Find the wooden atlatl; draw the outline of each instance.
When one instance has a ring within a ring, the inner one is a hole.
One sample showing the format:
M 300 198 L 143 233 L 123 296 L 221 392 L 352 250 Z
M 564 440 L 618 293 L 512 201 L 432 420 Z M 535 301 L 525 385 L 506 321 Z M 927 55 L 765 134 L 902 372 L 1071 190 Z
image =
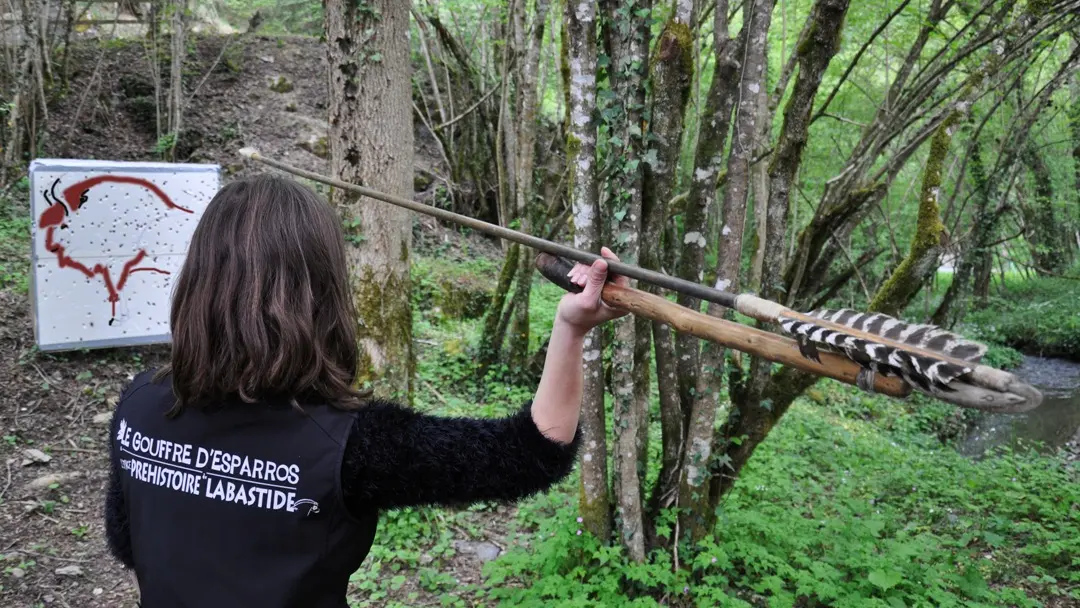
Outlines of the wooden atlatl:
M 645 292 L 608 283 L 601 294 L 605 303 L 669 325 L 676 329 L 762 358 L 895 397 L 905 397 L 914 389 L 958 406 L 995 412 L 1016 413 L 1036 408 L 1042 401 L 1041 393 L 1012 374 L 978 363 L 986 347 L 934 326 L 910 324 L 884 315 L 851 311 L 817 311 L 801 313 L 752 294 L 734 294 L 625 263 L 607 260 L 611 272 L 727 307 L 762 322 L 777 323 L 791 338 L 706 315 Z M 544 252 L 537 259 L 537 266 L 545 277 L 568 290 L 580 289 L 566 279 L 570 260 L 590 265 L 601 256 L 455 213 L 338 180 L 261 156 L 257 151 L 246 147 L 239 152 L 248 158 L 292 174 L 464 226 Z

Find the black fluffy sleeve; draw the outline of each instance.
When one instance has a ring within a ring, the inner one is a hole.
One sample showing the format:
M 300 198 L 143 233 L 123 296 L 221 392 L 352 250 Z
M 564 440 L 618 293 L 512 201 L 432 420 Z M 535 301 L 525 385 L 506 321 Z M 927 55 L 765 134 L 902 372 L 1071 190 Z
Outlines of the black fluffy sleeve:
M 120 464 L 117 458 L 117 449 L 110 449 L 110 475 L 104 503 L 105 536 L 110 553 L 119 561 L 128 568 L 133 567 L 133 559 L 130 538 L 130 533 L 127 509 L 120 479 Z M 118 421 L 120 417 L 114 412 L 110 433 L 110 443 L 115 442 L 118 430 Z
M 344 498 L 352 513 L 370 513 L 372 509 L 386 509 L 422 505 L 461 505 L 488 500 L 513 501 L 546 489 L 566 477 L 572 469 L 580 439 L 580 430 L 568 445 L 543 436 L 531 418 L 531 402 L 511 416 L 497 419 L 455 418 L 428 415 L 388 402 L 376 401 L 364 406 L 359 412 L 346 448 L 342 477 Z

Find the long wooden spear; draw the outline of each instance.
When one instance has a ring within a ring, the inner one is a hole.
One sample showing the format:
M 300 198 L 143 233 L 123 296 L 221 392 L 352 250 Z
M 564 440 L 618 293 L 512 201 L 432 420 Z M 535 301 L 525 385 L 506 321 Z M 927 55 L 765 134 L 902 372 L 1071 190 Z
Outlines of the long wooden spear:
M 915 389 L 963 407 L 999 412 L 1023 412 L 1039 406 L 1043 395 L 1013 374 L 978 363 L 987 347 L 933 326 L 910 324 L 886 315 L 844 310 L 823 310 L 804 314 L 752 294 L 734 294 L 625 263 L 607 260 L 611 272 L 727 307 L 759 321 L 778 324 L 795 339 L 706 315 L 645 292 L 608 283 L 601 296 L 610 305 L 671 325 L 674 329 L 773 361 L 895 397 L 904 397 Z M 521 244 L 550 255 L 536 258 L 541 274 L 566 289 L 578 289 L 565 278 L 570 260 L 590 265 L 601 256 L 469 217 L 318 174 L 261 155 L 250 147 L 239 151 L 249 159 L 304 178 L 477 230 L 483 233 Z

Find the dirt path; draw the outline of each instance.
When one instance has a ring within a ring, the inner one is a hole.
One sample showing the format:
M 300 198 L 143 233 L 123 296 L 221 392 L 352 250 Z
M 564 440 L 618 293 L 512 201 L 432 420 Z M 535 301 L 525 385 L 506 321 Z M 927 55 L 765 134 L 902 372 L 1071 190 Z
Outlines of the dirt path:
M 51 606 L 118 607 L 134 606 L 135 592 L 124 571 L 110 558 L 103 538 L 102 499 L 107 477 L 108 418 L 120 390 L 140 366 L 159 362 L 164 352 L 161 348 L 71 353 L 59 357 L 35 351 L 27 297 L 0 290 L 0 426 L 3 430 L 0 455 L 4 468 L 0 507 L 0 553 L 3 557 L 0 605 L 15 607 Z

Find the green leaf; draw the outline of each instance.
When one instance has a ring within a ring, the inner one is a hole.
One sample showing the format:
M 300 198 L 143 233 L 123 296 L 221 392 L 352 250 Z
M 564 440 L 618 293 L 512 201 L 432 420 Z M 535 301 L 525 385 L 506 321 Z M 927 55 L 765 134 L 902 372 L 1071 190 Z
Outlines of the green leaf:
M 875 570 L 870 573 L 868 577 L 869 582 L 884 591 L 893 587 L 899 583 L 903 579 L 902 575 L 894 571 L 887 571 Z
M 885 522 L 880 519 L 871 519 L 866 521 L 866 526 L 870 531 L 873 536 L 877 537 L 885 526 Z
M 988 589 L 988 585 L 977 569 L 973 567 L 969 567 L 959 579 L 957 583 L 958 587 L 970 598 L 980 598 Z
M 993 532 L 986 531 L 982 533 L 984 539 L 987 544 L 994 547 L 998 547 L 1002 545 L 1006 538 L 1002 536 Z

